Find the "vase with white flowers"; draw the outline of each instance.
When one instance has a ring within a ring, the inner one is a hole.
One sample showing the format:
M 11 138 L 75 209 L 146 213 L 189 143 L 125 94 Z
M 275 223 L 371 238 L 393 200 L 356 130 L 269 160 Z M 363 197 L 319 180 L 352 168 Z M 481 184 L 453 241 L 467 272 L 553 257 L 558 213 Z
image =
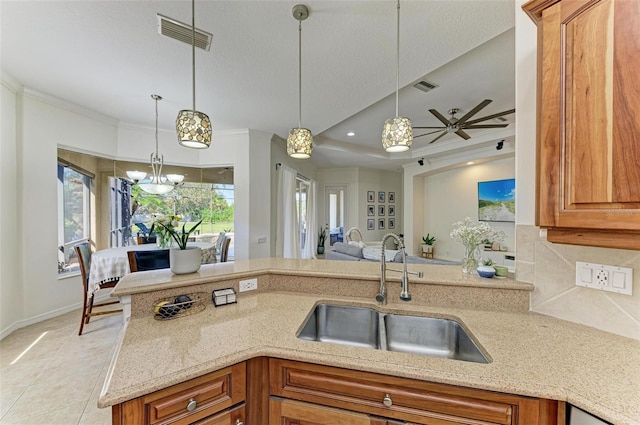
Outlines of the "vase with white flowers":
M 201 265 L 202 259 L 201 248 L 194 246 L 187 246 L 190 235 L 196 230 L 203 220 L 200 220 L 187 231 L 185 222 L 182 226 L 181 230 L 177 227 L 166 225 L 161 222 L 159 224 L 170 236 L 177 245 L 177 248 L 170 249 L 170 266 L 172 273 L 179 274 L 193 273 L 199 270 Z
M 182 217 L 178 215 L 168 214 L 154 214 L 152 224 L 149 233 L 156 235 L 156 246 L 161 249 L 170 248 L 173 244 L 173 239 L 168 229 L 173 229 L 177 228 Z
M 485 222 L 477 222 L 468 217 L 462 221 L 454 222 L 450 237 L 463 244 L 465 252 L 462 261 L 462 269 L 463 273 L 473 273 L 477 270 L 479 253 L 478 248 L 485 239 L 496 241 L 503 241 L 506 235 L 503 231 L 497 231 Z

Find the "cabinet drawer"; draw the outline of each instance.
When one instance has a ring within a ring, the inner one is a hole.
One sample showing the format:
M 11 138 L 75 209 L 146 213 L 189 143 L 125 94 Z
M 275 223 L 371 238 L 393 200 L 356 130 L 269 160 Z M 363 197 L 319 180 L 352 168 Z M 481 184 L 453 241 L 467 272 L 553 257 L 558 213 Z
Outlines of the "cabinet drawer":
M 277 359 L 270 359 L 270 374 L 271 378 L 270 393 L 274 395 L 378 415 L 384 417 L 425 423 L 425 418 L 430 418 L 436 423 L 515 424 L 520 397 L 484 391 L 376 374 Z M 387 405 L 383 402 L 388 394 Z M 467 419 L 460 423 L 460 418 Z
M 246 397 L 246 363 L 241 363 L 190 380 L 173 386 L 126 402 L 114 407 L 113 419 L 114 424 L 139 425 L 162 425 L 169 424 L 176 425 L 191 424 L 244 401 Z

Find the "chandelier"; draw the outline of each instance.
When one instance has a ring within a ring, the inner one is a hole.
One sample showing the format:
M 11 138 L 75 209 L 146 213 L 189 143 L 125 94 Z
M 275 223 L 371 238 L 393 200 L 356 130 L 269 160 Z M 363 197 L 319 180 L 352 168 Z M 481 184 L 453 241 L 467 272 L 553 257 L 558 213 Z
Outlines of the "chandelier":
M 183 181 L 184 176 L 179 174 L 168 174 L 165 176 L 162 175 L 163 162 L 163 155 L 158 155 L 158 101 L 163 99 L 161 96 L 153 94 L 151 98 L 155 100 L 155 153 L 151 153 L 150 158 L 150 165 L 152 173 L 147 180 L 147 173 L 139 171 L 127 171 L 127 176 L 144 191 L 153 194 L 165 194 L 172 191 L 174 187 Z

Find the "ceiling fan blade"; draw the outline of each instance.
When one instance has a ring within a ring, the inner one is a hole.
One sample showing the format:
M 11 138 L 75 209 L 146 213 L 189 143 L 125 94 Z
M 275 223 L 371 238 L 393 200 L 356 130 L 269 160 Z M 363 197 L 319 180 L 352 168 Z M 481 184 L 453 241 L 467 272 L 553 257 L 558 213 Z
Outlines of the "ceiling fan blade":
M 501 124 L 481 125 L 468 125 L 468 123 L 462 127 L 464 128 L 462 129 L 472 129 L 491 128 L 503 128 L 508 126 L 510 124 Z
M 429 109 L 429 113 L 430 112 L 444 124 L 447 126 L 451 124 L 450 121 L 436 110 L 434 109 Z
M 413 137 L 414 139 L 418 137 L 422 137 L 423 136 L 432 134 L 437 133 L 443 130 L 439 130 L 435 131 L 426 133 L 416 136 Z
M 466 140 L 470 139 L 471 138 L 468 134 L 461 130 L 459 130 L 455 132 L 455 134 Z
M 429 142 L 429 144 L 432 144 L 433 143 L 448 133 L 445 131 L 444 130 L 441 134 L 434 139 Z
M 493 101 L 489 99 L 485 99 L 479 104 L 466 114 L 458 120 L 458 124 L 461 125 L 464 123 L 471 117 L 477 113 L 482 109 L 492 102 Z
M 515 109 L 505 111 L 501 112 L 487 116 L 470 121 L 466 122 L 467 125 L 473 124 L 487 120 L 510 114 L 515 112 Z

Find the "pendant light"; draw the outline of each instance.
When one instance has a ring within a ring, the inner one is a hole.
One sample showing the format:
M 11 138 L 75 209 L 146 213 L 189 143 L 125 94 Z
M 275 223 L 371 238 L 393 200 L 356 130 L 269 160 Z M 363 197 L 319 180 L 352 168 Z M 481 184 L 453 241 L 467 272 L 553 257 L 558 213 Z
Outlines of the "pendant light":
M 301 55 L 302 55 L 301 38 L 302 27 L 301 24 L 309 15 L 308 8 L 304 5 L 300 4 L 293 7 L 292 12 L 293 16 L 299 23 L 299 122 L 298 128 L 294 128 L 290 130 L 287 140 L 287 153 L 290 157 L 298 159 L 306 159 L 310 157 L 313 149 L 313 138 L 310 130 L 305 128 L 301 128 L 301 102 L 302 96 L 301 92 L 302 82 L 302 70 L 301 66 L 302 62 Z
M 171 192 L 175 186 L 183 181 L 184 175 L 174 174 L 162 175 L 163 159 L 163 155 L 158 155 L 158 102 L 162 97 L 154 94 L 150 97 L 155 100 L 155 153 L 150 154 L 150 165 L 152 170 L 152 174 L 149 179 L 145 180 L 147 173 L 139 171 L 127 171 L 127 176 L 144 191 L 153 194 L 165 194 Z
M 395 117 L 385 121 L 382 134 L 382 144 L 385 150 L 392 153 L 397 152 L 403 152 L 409 149 L 412 143 L 413 135 L 413 131 L 411 122 L 409 118 L 398 116 L 399 78 L 400 46 L 400 1 L 397 1 L 397 31 L 396 84 L 396 96 Z
M 181 110 L 176 120 L 176 127 L 179 144 L 186 147 L 200 149 L 208 148 L 211 144 L 212 132 L 211 122 L 208 116 L 204 113 L 196 110 L 195 79 L 195 0 L 192 0 L 192 92 L 193 106 L 191 110 Z

